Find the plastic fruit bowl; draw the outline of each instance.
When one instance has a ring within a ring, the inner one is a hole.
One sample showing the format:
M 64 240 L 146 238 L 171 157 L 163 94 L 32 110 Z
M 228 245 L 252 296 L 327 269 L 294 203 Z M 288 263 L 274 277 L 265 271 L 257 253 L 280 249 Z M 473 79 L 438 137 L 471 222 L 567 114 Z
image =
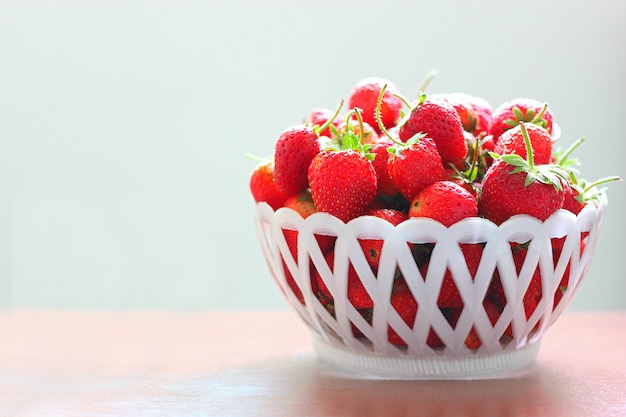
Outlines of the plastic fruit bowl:
M 577 216 L 565 210 L 559 210 L 544 222 L 525 215 L 518 215 L 498 226 L 484 218 L 467 218 L 447 228 L 432 219 L 412 218 L 396 226 L 376 217 L 363 216 L 346 223 L 326 213 L 316 213 L 304 219 L 291 209 L 281 208 L 274 212 L 265 202 L 255 205 L 255 224 L 263 254 L 273 278 L 288 303 L 310 329 L 313 347 L 319 358 L 335 367 L 363 376 L 410 379 L 471 378 L 508 373 L 531 365 L 537 354 L 542 336 L 561 314 L 574 295 L 590 265 L 598 239 L 606 201 L 603 196 L 598 204 L 588 204 Z M 451 277 L 463 303 L 460 308 L 441 308 L 437 301 L 447 273 Z M 383 240 L 378 268 L 370 267 L 359 242 L 363 239 Z M 399 280 L 410 295 L 415 311 L 409 311 L 391 301 Z M 371 307 L 355 306 L 349 290 L 355 283 L 355 276 L 371 300 Z M 479 244 L 483 250 L 476 268 L 470 268 L 460 247 L 467 244 Z M 540 297 L 530 304 L 526 298 L 529 286 L 539 287 Z M 498 307 L 493 309 L 494 293 L 498 294 Z M 523 259 L 515 254 L 524 250 Z M 288 244 L 289 237 L 298 245 Z

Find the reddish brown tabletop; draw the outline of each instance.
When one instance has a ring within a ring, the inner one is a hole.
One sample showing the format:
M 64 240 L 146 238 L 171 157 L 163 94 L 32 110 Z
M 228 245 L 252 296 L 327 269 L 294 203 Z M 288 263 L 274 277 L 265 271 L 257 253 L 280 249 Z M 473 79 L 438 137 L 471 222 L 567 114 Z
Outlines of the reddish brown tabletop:
M 626 313 L 565 313 L 543 338 L 539 355 L 533 367 L 508 378 L 454 381 L 407 381 L 354 378 L 329 368 L 317 360 L 311 349 L 309 333 L 292 312 L 84 312 L 5 310 L 0 313 L 0 416 L 303 416 L 568 416 L 626 416 Z

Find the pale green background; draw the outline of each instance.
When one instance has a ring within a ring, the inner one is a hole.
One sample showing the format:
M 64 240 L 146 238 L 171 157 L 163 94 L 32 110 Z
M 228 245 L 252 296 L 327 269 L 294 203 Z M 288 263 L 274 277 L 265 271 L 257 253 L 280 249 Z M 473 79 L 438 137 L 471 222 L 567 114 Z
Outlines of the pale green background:
M 253 232 L 252 202 L 246 185 L 254 163 L 244 158 L 245 152 L 268 156 L 279 133 L 318 106 L 334 107 L 359 79 L 374 75 L 389 78 L 407 95 L 414 94 L 422 77 L 435 67 L 440 74 L 430 86 L 432 92 L 463 91 L 483 97 L 494 105 L 521 95 L 548 102 L 562 127 L 565 145 L 584 135 L 589 139 L 579 153 L 586 178 L 612 175 L 625 176 L 626 110 L 626 3 L 619 0 L 573 1 L 317 1 L 230 1 L 116 1 L 0 2 L 0 304 L 22 307 L 67 308 L 286 309 L 267 271 Z M 626 263 L 624 254 L 626 183 L 609 186 L 609 204 L 597 256 L 570 309 L 626 310 Z

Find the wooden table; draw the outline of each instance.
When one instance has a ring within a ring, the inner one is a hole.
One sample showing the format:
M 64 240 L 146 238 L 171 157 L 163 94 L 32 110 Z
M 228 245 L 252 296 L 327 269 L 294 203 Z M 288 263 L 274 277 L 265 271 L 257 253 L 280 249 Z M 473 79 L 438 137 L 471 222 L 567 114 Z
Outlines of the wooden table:
M 535 366 L 512 377 L 454 381 L 408 381 L 355 378 L 332 369 L 317 360 L 312 350 L 308 331 L 291 312 L 164 312 L 158 311 L 104 312 L 19 310 L 0 311 L 0 416 L 273 416 L 481 416 L 546 416 L 555 417 L 626 416 L 626 313 L 565 313 L 545 335 Z

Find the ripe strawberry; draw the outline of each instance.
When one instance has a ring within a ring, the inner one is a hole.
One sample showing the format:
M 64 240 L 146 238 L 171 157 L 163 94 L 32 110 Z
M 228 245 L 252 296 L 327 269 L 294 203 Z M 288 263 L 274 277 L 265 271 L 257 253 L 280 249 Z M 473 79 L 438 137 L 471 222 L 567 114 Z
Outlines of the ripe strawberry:
M 463 307 L 463 302 L 450 270 L 447 268 L 442 282 L 441 289 L 438 299 L 437 305 L 442 308 L 458 308 Z M 483 246 L 479 244 L 459 244 L 472 280 L 474 280 L 482 256 Z M 428 261 L 420 267 L 421 274 L 425 279 L 428 269 Z
M 494 327 L 501 313 L 500 310 L 493 301 L 489 299 L 485 299 L 483 302 L 483 306 L 492 326 Z M 478 349 L 482 344 L 482 342 L 474 326 L 473 325 L 465 340 L 465 345 L 470 349 Z M 450 324 L 455 327 L 462 312 L 462 308 L 454 308 L 452 309 L 446 310 L 446 317 Z
M 409 217 L 427 217 L 438 221 L 448 227 L 460 220 L 469 217 L 476 217 L 478 213 L 477 205 L 474 196 L 464 187 L 454 182 L 445 180 L 447 181 L 438 181 L 427 186 L 414 197 L 409 208 Z
M 517 98 L 502 104 L 493 111 L 489 134 L 492 135 L 496 143 L 503 132 L 518 125 L 521 122 L 529 122 L 545 128 L 552 135 L 553 115 L 546 105 L 533 99 L 523 98 Z
M 388 163 L 388 172 L 390 178 L 398 190 L 406 199 L 410 201 L 423 189 L 427 186 L 444 178 L 446 174 L 442 161 L 435 144 L 430 138 L 420 135 L 416 135 L 403 145 L 399 144 L 389 148 L 390 153 Z
M 431 95 L 430 98 L 434 101 L 441 100 L 453 106 L 460 117 L 463 129 L 476 137 L 481 137 L 487 135 L 491 121 L 491 115 L 493 111 L 491 106 L 485 99 L 464 93 L 449 93 L 445 94 Z
M 362 283 L 351 262 L 348 269 L 347 286 L 348 284 L 347 295 L 348 299 L 353 306 L 358 309 L 365 309 L 373 307 L 373 302 Z M 315 268 L 314 279 L 315 277 L 316 286 L 321 294 L 331 299 L 332 297 L 317 268 Z M 330 251 L 325 254 L 325 260 L 332 273 L 334 270 L 334 251 Z
M 295 194 L 308 188 L 308 182 L 307 173 L 310 162 L 320 152 L 320 143 L 317 135 L 312 127 L 304 125 L 289 128 L 280 135 L 275 145 L 274 158 L 274 177 L 277 188 L 289 195 Z
M 325 108 L 315 108 L 310 112 L 308 119 L 309 124 L 315 127 L 321 127 L 326 124 L 329 120 L 333 119 L 330 124 L 336 128 L 342 124 L 343 120 L 339 117 L 335 116 L 335 112 Z M 329 126 L 318 132 L 319 136 L 331 137 L 331 130 Z
M 403 277 L 401 276 L 396 279 L 390 301 L 392 306 L 407 325 L 412 328 L 415 324 L 415 320 L 418 308 L 418 305 Z M 407 346 L 407 342 L 401 338 L 393 328 L 389 325 L 388 330 L 388 338 L 389 342 L 397 346 Z M 442 347 L 443 343 L 437 334 L 431 328 L 427 337 L 427 345 L 433 348 Z
M 362 144 L 362 123 L 360 123 L 359 136 L 355 135 L 352 129 L 348 128 L 341 139 L 342 149 L 324 149 L 312 160 L 308 170 L 309 183 L 314 203 L 320 211 L 327 212 L 345 222 L 361 215 L 375 198 L 377 190 L 377 182 L 376 173 L 370 160 L 374 156 L 369 152 L 371 145 Z M 356 111 L 356 115 L 361 122 L 360 112 Z
M 282 206 L 289 195 L 277 189 L 274 179 L 274 166 L 271 160 L 258 165 L 250 177 L 249 186 L 253 197 L 256 202 L 267 202 L 275 211 Z
M 495 223 L 500 224 L 511 217 L 518 214 L 527 214 L 544 221 L 555 212 L 562 207 L 564 199 L 564 186 L 567 182 L 568 176 L 564 170 L 554 165 L 535 165 L 533 161 L 533 154 L 529 137 L 524 124 L 520 124 L 523 134 L 527 150 L 527 160 L 515 154 L 503 156 L 492 165 L 486 173 L 482 183 L 482 189 L 478 204 L 479 214 Z
M 378 268 L 383 244 L 383 240 L 377 239 L 358 239 L 359 242 L 362 248 L 368 263 L 373 269 L 375 272 Z M 405 214 L 399 210 L 391 209 L 375 209 L 366 211 L 364 215 L 374 216 L 383 219 L 396 226 L 408 218 Z
M 530 183 L 526 182 L 529 175 L 525 172 L 515 172 L 515 166 L 511 165 L 504 160 L 499 160 L 489 168 L 484 178 L 481 193 L 478 202 L 479 214 L 497 224 L 501 223 L 518 214 L 525 214 L 533 216 L 544 222 L 548 217 L 561 208 L 564 200 L 564 187 L 557 178 L 552 183 L 550 179 L 536 180 L 531 176 Z
M 387 137 L 383 136 L 372 146 L 371 153 L 375 156 L 372 162 L 372 164 L 376 172 L 377 180 L 377 197 L 383 197 L 392 198 L 398 195 L 399 191 L 389 176 L 388 165 L 389 154 L 388 149 L 393 146 L 393 142 Z
M 351 119 L 347 122 L 343 121 L 339 124 L 337 126 L 333 135 L 331 132 L 331 137 L 335 139 L 340 142 L 346 133 L 348 129 L 348 125 L 350 125 L 350 128 L 354 134 L 358 136 L 361 135 L 361 125 L 363 130 L 362 135 L 362 143 L 367 144 L 375 144 L 378 140 L 378 132 L 369 124 L 364 121 L 361 123 L 357 120 Z
M 301 290 L 287 266 L 282 256 L 281 257 L 281 262 L 286 282 L 288 286 L 293 293 L 301 304 L 305 304 L 304 296 Z
M 454 108 L 448 104 L 440 100 L 434 101 L 426 99 L 426 95 L 422 95 L 416 106 L 412 109 L 410 114 L 400 128 L 399 133 L 399 140 L 405 142 L 418 133 L 422 133 L 433 140 L 441 157 L 442 162 L 446 167 L 450 164 L 462 168 L 464 165 L 464 160 L 467 155 L 467 144 L 463 132 L 463 127 L 459 116 Z
M 527 122 L 523 122 L 527 131 L 531 142 L 531 146 L 533 151 L 534 163 L 539 164 L 547 164 L 551 162 L 553 150 L 553 143 L 550 135 L 547 130 L 540 126 Z M 510 128 L 502 134 L 495 146 L 494 152 L 499 155 L 512 154 L 517 154 L 523 158 L 527 158 L 527 153 L 523 133 L 520 125 Z
M 382 88 L 386 85 L 386 90 L 383 95 L 380 105 L 380 115 L 383 123 L 386 128 L 392 128 L 399 122 L 402 108 L 403 108 L 403 101 L 394 94 L 398 94 L 398 89 L 390 82 L 382 78 L 375 77 L 371 77 L 359 81 L 350 94 L 348 102 L 349 108 L 360 108 L 363 112 L 363 121 L 372 126 L 380 135 L 381 131 L 375 118 L 375 112 Z
M 284 206 L 298 212 L 302 218 L 306 218 L 312 214 L 319 211 L 313 202 L 310 192 L 308 190 L 292 196 L 286 199 Z M 298 231 L 291 229 L 283 229 L 283 233 L 288 246 L 293 257 L 297 261 L 298 259 Z M 336 238 L 334 236 L 324 235 L 315 235 L 318 244 L 322 253 L 324 253 L 333 246 Z

